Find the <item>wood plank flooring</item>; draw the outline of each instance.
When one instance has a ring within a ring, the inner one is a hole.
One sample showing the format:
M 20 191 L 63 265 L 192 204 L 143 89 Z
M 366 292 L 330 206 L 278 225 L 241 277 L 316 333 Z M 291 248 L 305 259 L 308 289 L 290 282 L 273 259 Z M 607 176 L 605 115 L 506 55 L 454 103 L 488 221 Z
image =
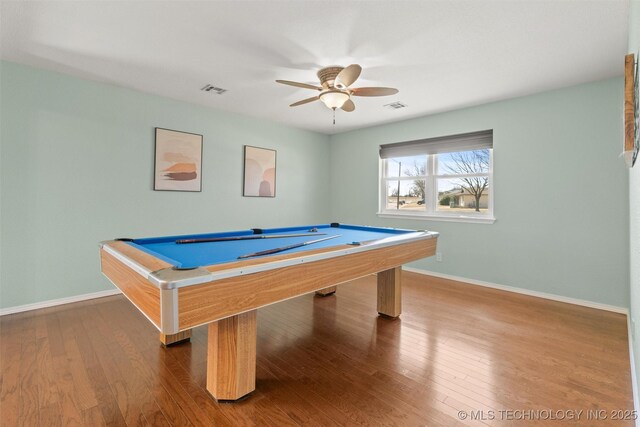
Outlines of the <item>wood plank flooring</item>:
M 324 298 L 310 294 L 258 310 L 257 390 L 237 403 L 218 403 L 205 392 L 207 327 L 195 328 L 191 342 L 164 349 L 159 343 L 157 330 L 122 295 L 0 317 L 0 426 L 106 425 L 111 426 L 233 426 L 240 425 L 289 426 L 376 425 L 417 426 L 570 424 L 599 425 L 633 425 L 633 421 L 611 420 L 633 410 L 626 323 L 623 315 L 463 284 L 403 271 L 403 314 L 397 321 L 376 316 L 376 280 L 372 275 L 338 287 L 337 295 Z

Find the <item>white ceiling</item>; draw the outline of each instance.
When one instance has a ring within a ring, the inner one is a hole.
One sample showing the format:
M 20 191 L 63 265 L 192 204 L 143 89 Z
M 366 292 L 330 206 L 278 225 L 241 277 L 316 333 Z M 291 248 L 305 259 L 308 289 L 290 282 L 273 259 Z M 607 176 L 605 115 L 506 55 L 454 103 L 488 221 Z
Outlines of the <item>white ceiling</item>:
M 477 0 L 467 1 L 200 1 L 2 1 L 0 7 L 0 56 L 8 60 L 220 109 L 275 121 L 287 125 L 329 134 L 490 102 L 605 78 L 622 75 L 628 28 L 628 0 L 574 1 Z M 399 88 L 399 93 L 390 97 L 354 98 L 355 112 L 336 111 L 336 125 L 332 125 L 332 112 L 319 101 L 292 108 L 287 105 L 318 93 L 310 90 L 280 85 L 273 80 L 282 79 L 317 84 L 316 71 L 326 65 L 347 65 L 355 62 L 363 66 L 363 73 L 354 86 L 389 86 Z M 199 91 L 207 83 L 229 90 L 223 95 Z M 407 104 L 408 109 L 388 110 L 382 105 L 397 101 Z

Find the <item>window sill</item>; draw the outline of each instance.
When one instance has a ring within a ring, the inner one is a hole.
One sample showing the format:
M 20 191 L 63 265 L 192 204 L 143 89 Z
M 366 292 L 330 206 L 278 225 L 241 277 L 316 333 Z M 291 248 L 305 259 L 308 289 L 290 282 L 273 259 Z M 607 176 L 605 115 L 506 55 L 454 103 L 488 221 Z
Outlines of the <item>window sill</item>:
M 459 215 L 461 216 L 451 215 L 435 215 L 400 213 L 377 212 L 377 216 L 383 218 L 391 218 L 408 219 L 432 221 L 454 222 L 471 223 L 492 224 L 497 220 L 493 217 L 469 216 Z

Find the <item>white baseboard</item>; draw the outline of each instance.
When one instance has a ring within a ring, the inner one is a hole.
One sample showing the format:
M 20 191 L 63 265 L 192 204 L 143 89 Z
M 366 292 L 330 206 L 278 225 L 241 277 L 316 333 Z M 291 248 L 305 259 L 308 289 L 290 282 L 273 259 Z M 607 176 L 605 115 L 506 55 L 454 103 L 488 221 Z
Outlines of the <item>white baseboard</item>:
M 50 307 L 88 300 L 98 298 L 120 294 L 122 292 L 118 289 L 114 289 L 110 290 L 102 291 L 92 293 L 57 299 L 53 300 L 44 301 L 36 303 L 17 306 L 0 309 L 0 316 Z
M 629 312 L 628 308 L 621 307 L 610 305 L 552 294 L 508 286 L 450 275 L 409 267 L 403 267 L 403 270 L 420 274 L 432 276 L 490 288 L 511 292 L 552 300 L 572 304 L 613 312 L 627 315 L 628 317 Z

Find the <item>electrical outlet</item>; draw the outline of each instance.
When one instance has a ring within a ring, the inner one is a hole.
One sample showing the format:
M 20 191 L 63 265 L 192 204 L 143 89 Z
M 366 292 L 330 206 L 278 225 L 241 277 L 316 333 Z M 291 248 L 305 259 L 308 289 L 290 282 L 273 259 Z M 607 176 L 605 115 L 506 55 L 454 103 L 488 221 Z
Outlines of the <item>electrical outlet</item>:
M 438 262 L 442 262 L 442 254 L 441 252 L 437 252 L 436 255 L 436 261 Z

